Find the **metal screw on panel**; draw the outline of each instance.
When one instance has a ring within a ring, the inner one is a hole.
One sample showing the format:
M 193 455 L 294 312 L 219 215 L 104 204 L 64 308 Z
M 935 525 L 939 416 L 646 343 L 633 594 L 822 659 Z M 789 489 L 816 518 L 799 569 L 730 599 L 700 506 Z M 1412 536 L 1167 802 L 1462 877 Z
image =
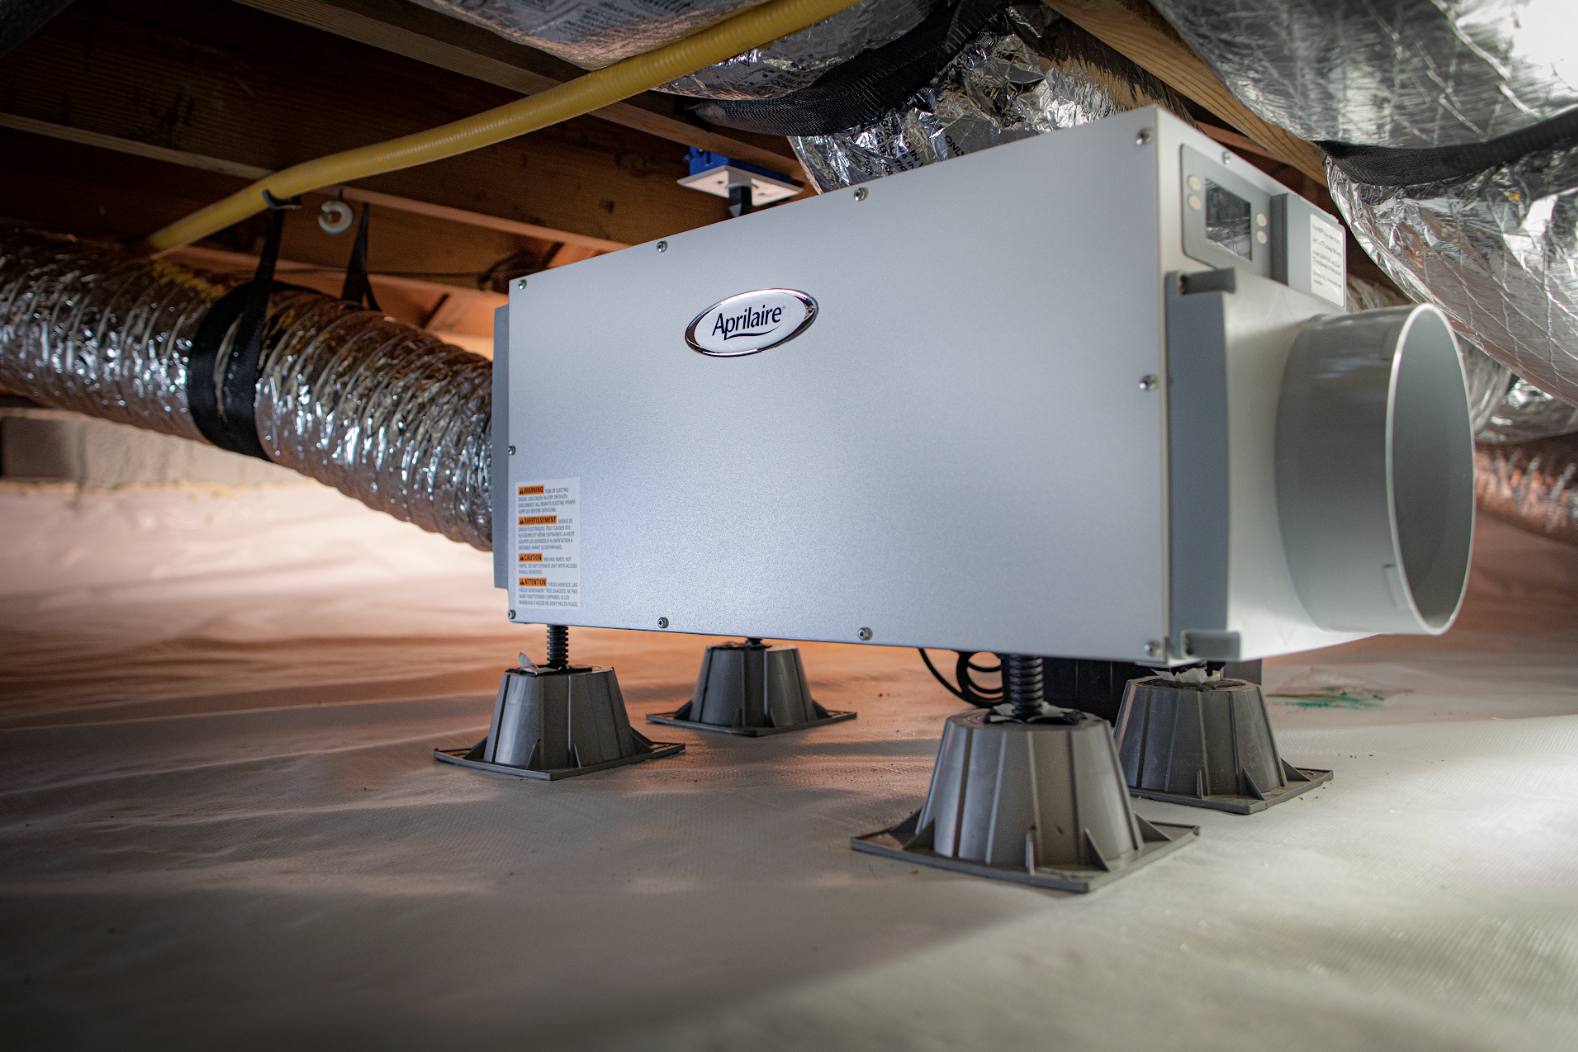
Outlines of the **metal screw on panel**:
M 527 279 L 522 278 L 517 281 L 517 289 L 524 290 L 528 284 Z
M 869 192 L 867 188 L 863 187 L 859 187 L 854 190 L 854 198 L 858 201 L 864 201 L 868 196 Z
M 1140 129 L 1136 137 L 1136 145 L 1145 145 L 1152 141 L 1153 135 L 1152 129 L 1147 127 Z
M 872 630 L 868 627 L 862 627 L 857 631 L 858 638 L 862 641 L 869 641 L 872 637 Z
M 508 611 L 508 618 L 512 620 L 516 618 L 517 614 L 516 610 L 512 609 Z
M 507 449 L 508 455 L 512 456 L 516 454 L 516 447 L 513 445 L 509 445 Z
M 670 623 L 668 617 L 660 617 L 657 622 L 659 628 L 668 628 Z
M 1224 150 L 1221 154 L 1222 163 L 1227 164 L 1233 159 L 1233 154 Z
M 1148 391 L 1155 390 L 1159 385 L 1159 377 L 1154 374 L 1147 374 L 1140 379 L 1139 384 L 1141 390 Z
M 656 250 L 660 253 L 666 252 L 668 248 L 668 244 L 666 240 L 660 241 L 656 244 Z
M 1149 656 L 1154 657 L 1161 656 L 1163 649 L 1163 644 L 1159 641 L 1153 640 L 1147 642 L 1144 647 L 1144 651 Z

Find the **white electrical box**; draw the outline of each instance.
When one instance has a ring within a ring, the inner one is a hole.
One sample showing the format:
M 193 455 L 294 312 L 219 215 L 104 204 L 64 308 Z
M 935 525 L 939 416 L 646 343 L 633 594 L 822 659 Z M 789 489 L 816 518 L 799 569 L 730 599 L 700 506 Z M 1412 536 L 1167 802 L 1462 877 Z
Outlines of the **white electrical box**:
M 1443 631 L 1457 611 L 1472 532 L 1472 444 L 1452 336 L 1430 307 L 1340 318 L 1345 291 L 1341 224 L 1205 136 L 1153 107 L 962 157 L 531 276 L 512 290 L 495 369 L 495 565 L 517 621 L 1153 662 L 1254 658 L 1346 641 L 1376 631 Z M 1435 386 L 1409 403 L 1431 439 L 1408 446 L 1422 467 L 1394 463 L 1405 345 Z M 1290 534 L 1280 520 L 1313 493 L 1320 499 Z M 1320 501 L 1354 502 L 1327 530 Z M 1355 583 L 1335 599 L 1315 592 L 1337 578 Z

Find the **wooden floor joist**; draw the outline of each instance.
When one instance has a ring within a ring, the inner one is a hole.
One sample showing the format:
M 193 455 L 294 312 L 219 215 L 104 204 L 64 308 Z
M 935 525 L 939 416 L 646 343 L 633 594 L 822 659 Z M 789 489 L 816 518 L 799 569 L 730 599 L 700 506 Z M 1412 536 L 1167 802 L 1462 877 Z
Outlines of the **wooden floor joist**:
M 1176 91 L 1194 101 L 1241 132 L 1267 157 L 1288 164 L 1325 186 L 1326 180 L 1324 155 L 1319 148 L 1258 117 L 1241 103 L 1146 0 L 1044 0 L 1050 7 L 1154 75 Z
M 330 186 L 323 189 L 323 194 L 376 205 L 398 211 L 575 246 L 582 251 L 573 254 L 580 259 L 626 247 L 625 243 L 551 228 L 350 186 Z M 270 175 L 270 169 L 216 158 L 11 114 L 0 113 L 0 127 L 16 130 L 197 169 L 231 175 L 254 181 Z
M 38 123 L 10 128 L 207 170 L 211 174 L 250 181 L 259 173 L 440 125 L 519 98 L 518 92 L 236 4 L 202 0 L 97 0 L 73 5 L 0 60 L 0 111 Z M 728 218 L 726 201 L 677 185 L 688 172 L 683 145 L 589 115 L 449 159 L 361 180 L 345 195 L 442 220 L 481 225 L 476 217 L 494 217 L 493 231 L 598 250 L 641 243 Z
M 538 50 L 508 41 L 492 32 L 402 0 L 237 0 L 248 6 L 527 95 L 544 91 L 586 71 Z M 686 114 L 683 108 L 691 99 L 654 92 L 649 92 L 594 112 L 599 118 L 676 142 L 762 166 L 804 182 L 804 171 L 784 138 L 712 127 Z

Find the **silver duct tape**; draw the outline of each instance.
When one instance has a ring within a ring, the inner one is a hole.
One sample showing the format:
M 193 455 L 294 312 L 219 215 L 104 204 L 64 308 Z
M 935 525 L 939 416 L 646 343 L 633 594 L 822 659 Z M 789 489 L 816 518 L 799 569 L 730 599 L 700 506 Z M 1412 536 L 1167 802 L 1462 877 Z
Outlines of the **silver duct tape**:
M 492 547 L 489 464 L 491 362 L 382 315 L 311 291 L 283 291 L 271 297 L 255 412 L 259 437 L 271 460 L 321 481 L 383 512 L 485 551 Z M 174 264 L 140 259 L 46 235 L 0 232 L 0 385 L 47 405 L 200 441 L 186 402 L 186 361 L 198 324 L 226 287 Z
M 1479 510 L 1539 533 L 1578 546 L 1578 439 L 1570 436 L 1514 445 L 1480 445 L 1476 451 L 1476 485 Z
M 1363 248 L 1409 296 L 1439 305 L 1459 330 L 1532 384 L 1566 402 L 1578 405 L 1578 212 L 1578 146 L 1532 152 L 1513 163 L 1492 168 L 1466 180 L 1401 187 L 1377 187 L 1355 182 L 1328 163 L 1331 194 Z
M 942 0 L 866 0 L 802 31 L 664 85 L 658 91 L 700 98 L 740 100 L 774 98 L 809 86 L 828 70 L 864 52 L 891 43 L 920 24 Z
M 1578 30 L 1571 0 L 1151 0 L 1156 8 L 1231 90 L 1253 113 L 1306 139 L 1391 147 L 1435 147 L 1480 142 L 1526 128 L 1578 105 L 1578 55 L 1571 43 Z
M 1472 425 L 1477 434 L 1491 421 L 1495 413 L 1504 406 L 1508 390 L 1515 378 L 1510 369 L 1487 354 L 1475 343 L 1458 335 L 1458 348 L 1465 374 Z M 1391 289 L 1349 274 L 1347 281 L 1347 298 L 1346 309 L 1350 312 L 1406 305 L 1414 302 Z
M 1016 4 L 999 13 L 943 70 L 933 83 L 875 122 L 828 135 L 791 137 L 791 142 L 809 177 L 820 192 L 841 188 L 1012 141 L 1086 123 L 1141 106 L 1160 102 L 1187 119 L 1185 106 L 1159 82 L 1039 3 Z
M 508 39 L 555 55 L 585 68 L 599 68 L 683 38 L 763 0 L 600 0 L 596 3 L 543 0 L 415 0 L 423 6 L 488 29 Z M 799 32 L 663 86 L 660 91 L 694 97 L 720 99 L 769 99 L 808 86 L 827 70 L 871 48 L 891 42 L 919 24 L 940 0 L 865 0 Z

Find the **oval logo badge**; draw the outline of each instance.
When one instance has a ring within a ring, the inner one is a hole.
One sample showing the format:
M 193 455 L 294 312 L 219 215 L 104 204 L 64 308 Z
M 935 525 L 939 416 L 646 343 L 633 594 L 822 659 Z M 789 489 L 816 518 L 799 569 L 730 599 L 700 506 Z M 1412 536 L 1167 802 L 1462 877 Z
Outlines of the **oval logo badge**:
M 732 296 L 706 309 L 691 322 L 685 333 L 686 341 L 693 350 L 708 356 L 731 357 L 753 354 L 785 343 L 803 333 L 817 317 L 818 305 L 812 297 L 800 291 L 784 289 L 765 289 Z

